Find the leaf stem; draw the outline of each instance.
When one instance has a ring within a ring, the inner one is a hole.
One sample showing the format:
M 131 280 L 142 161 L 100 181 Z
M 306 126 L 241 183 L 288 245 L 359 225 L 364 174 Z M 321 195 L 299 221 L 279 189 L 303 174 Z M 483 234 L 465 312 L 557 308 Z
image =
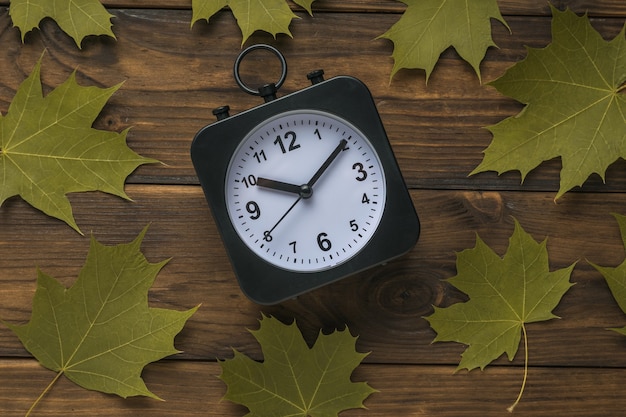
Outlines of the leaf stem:
M 25 417 L 29 417 L 34 409 L 43 398 L 51 389 L 53 385 L 54 385 L 64 372 L 60 371 L 48 385 L 34 402 L 28 410 L 25 416 Z
M 526 385 L 528 372 L 528 357 L 529 359 L 528 350 L 528 344 L 527 333 L 524 325 L 522 322 L 522 331 L 524 343 L 524 350 L 525 354 L 524 365 L 524 374 L 522 384 L 518 395 L 514 403 L 509 407 L 507 409 L 508 412 L 513 412 L 515 407 L 520 401 L 524 391 Z

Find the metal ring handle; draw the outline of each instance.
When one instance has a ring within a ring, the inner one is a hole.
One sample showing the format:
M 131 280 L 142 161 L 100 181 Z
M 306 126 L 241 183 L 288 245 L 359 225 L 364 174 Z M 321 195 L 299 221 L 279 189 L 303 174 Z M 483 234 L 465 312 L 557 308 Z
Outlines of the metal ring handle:
M 279 58 L 281 65 L 281 75 L 279 79 L 275 84 L 276 89 L 280 88 L 286 79 L 287 73 L 287 63 L 285 58 L 279 50 L 272 46 L 265 44 L 256 44 L 250 46 L 242 51 L 237 58 L 234 65 L 234 77 L 236 82 L 241 89 L 247 93 L 252 95 L 261 96 L 261 93 L 257 90 L 251 88 L 242 81 L 239 72 L 240 65 L 244 57 L 253 50 L 264 49 L 270 51 Z

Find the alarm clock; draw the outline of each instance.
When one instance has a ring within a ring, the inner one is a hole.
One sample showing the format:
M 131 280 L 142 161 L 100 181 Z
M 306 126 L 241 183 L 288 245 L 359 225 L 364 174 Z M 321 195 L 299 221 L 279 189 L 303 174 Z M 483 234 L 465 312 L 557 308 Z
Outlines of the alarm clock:
M 339 76 L 325 80 L 322 69 L 307 74 L 310 86 L 278 98 L 277 93 L 287 76 L 287 64 L 283 55 L 273 46 L 260 44 L 244 49 L 234 63 L 234 80 L 244 92 L 263 97 L 264 104 L 231 116 L 229 106 L 221 106 L 212 111 L 218 120 L 197 132 L 191 146 L 191 156 L 193 164 L 242 291 L 257 304 L 275 304 L 381 264 L 406 253 L 416 244 L 420 230 L 419 220 L 370 92 L 362 82 L 351 76 Z M 281 76 L 277 82 L 253 89 L 241 80 L 239 68 L 244 56 L 256 49 L 270 51 L 281 60 Z

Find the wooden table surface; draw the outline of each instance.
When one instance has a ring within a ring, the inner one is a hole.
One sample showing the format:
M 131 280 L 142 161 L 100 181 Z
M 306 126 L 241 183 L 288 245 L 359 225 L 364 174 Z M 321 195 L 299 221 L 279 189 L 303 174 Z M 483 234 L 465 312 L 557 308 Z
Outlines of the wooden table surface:
M 463 294 L 441 281 L 456 274 L 456 253 L 474 246 L 476 233 L 501 256 L 505 252 L 515 219 L 538 241 L 547 237 L 551 269 L 559 269 L 579 260 L 571 279 L 575 284 L 554 312 L 562 319 L 528 325 L 530 368 L 525 394 L 514 414 L 526 416 L 620 416 L 626 408 L 626 338 L 605 329 L 626 326 L 626 317 L 613 299 L 603 278 L 587 261 L 612 267 L 622 263 L 625 253 L 613 212 L 626 214 L 626 164 L 622 159 L 608 169 L 605 185 L 597 176 L 555 203 L 560 160 L 544 163 L 521 184 L 519 173 L 467 175 L 479 163 L 492 135 L 484 128 L 518 112 L 523 106 L 479 82 L 472 69 L 451 50 L 444 52 L 426 86 L 422 70 L 401 70 L 390 83 L 392 42 L 376 38 L 397 21 L 405 6 L 392 0 L 316 0 L 313 18 L 296 8 L 299 19 L 290 25 L 294 38 L 256 33 L 245 45 L 262 42 L 278 46 L 289 62 L 289 75 L 280 95 L 306 87 L 306 72 L 322 67 L 328 77 L 347 74 L 359 78 L 370 87 L 422 223 L 422 236 L 413 250 L 400 259 L 275 306 L 267 307 L 254 304 L 241 293 L 190 161 L 189 148 L 195 132 L 214 120 L 210 110 L 227 103 L 234 114 L 259 104 L 259 99 L 240 92 L 232 77 L 232 65 L 241 48 L 241 35 L 229 10 L 191 26 L 190 0 L 103 1 L 112 14 L 116 38 L 88 37 L 80 51 L 52 20 L 46 20 L 22 42 L 8 15 L 8 2 L 0 0 L 0 113 L 5 114 L 18 87 L 43 53 L 42 76 L 46 92 L 62 83 L 75 68 L 80 84 L 106 87 L 124 82 L 98 117 L 95 128 L 119 131 L 129 127 L 128 145 L 138 153 L 164 162 L 140 167 L 128 178 L 126 190 L 132 202 L 98 192 L 69 195 L 79 227 L 107 245 L 129 242 L 150 223 L 142 248 L 150 262 L 173 258 L 159 275 L 150 293 L 151 306 L 183 310 L 202 304 L 175 342 L 184 353 L 148 366 L 143 375 L 149 388 L 166 402 L 140 398 L 126 399 L 84 390 L 62 378 L 38 407 L 36 416 L 244 416 L 246 408 L 221 400 L 226 391 L 216 359 L 231 358 L 233 347 L 256 359 L 262 359 L 259 346 L 246 329 L 256 329 L 262 312 L 288 322 L 295 318 L 308 342 L 319 333 L 348 325 L 361 352 L 372 351 L 352 377 L 380 390 L 366 399 L 367 410 L 349 410 L 341 416 L 501 416 L 516 398 L 523 376 L 523 346 L 512 363 L 501 357 L 486 369 L 454 373 L 464 347 L 455 343 L 432 343 L 435 334 L 423 317 L 432 313 L 432 305 L 445 306 L 464 300 Z M 30 317 L 37 267 L 70 286 L 84 262 L 90 239 L 13 197 L 0 208 L 0 318 L 13 323 L 26 322 Z M 550 9 L 546 0 L 499 0 L 499 6 L 513 33 L 493 20 L 493 37 L 500 49 L 490 48 L 481 67 L 484 83 L 493 80 L 526 55 L 525 46 L 541 48 L 550 43 Z M 31 357 L 12 332 L 0 324 L 0 416 L 21 416 L 54 376 Z M 625 0 L 559 0 L 554 5 L 590 15 L 593 25 L 607 40 L 618 35 L 626 19 Z

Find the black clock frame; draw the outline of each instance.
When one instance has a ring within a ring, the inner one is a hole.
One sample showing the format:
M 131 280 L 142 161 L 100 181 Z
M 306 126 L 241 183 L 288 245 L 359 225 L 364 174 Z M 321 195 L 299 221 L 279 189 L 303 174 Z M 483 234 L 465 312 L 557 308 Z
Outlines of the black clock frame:
M 348 76 L 339 76 L 323 81 L 319 81 L 306 88 L 285 96 L 271 100 L 259 106 L 231 116 L 224 112 L 217 112 L 218 121 L 203 128 L 196 134 L 191 146 L 191 158 L 241 288 L 248 298 L 259 304 L 275 304 L 336 281 L 374 266 L 385 263 L 408 252 L 417 242 L 420 231 L 420 223 L 371 94 L 366 86 L 358 79 Z M 379 226 L 369 242 L 353 257 L 335 267 L 315 272 L 298 272 L 286 270 L 271 264 L 257 256 L 239 237 L 230 220 L 227 210 L 225 195 L 226 173 L 232 157 L 242 140 L 257 126 L 265 120 L 282 113 L 295 110 L 313 110 L 330 113 L 344 119 L 359 129 L 368 139 L 377 153 L 384 171 L 387 190 L 386 203 Z

